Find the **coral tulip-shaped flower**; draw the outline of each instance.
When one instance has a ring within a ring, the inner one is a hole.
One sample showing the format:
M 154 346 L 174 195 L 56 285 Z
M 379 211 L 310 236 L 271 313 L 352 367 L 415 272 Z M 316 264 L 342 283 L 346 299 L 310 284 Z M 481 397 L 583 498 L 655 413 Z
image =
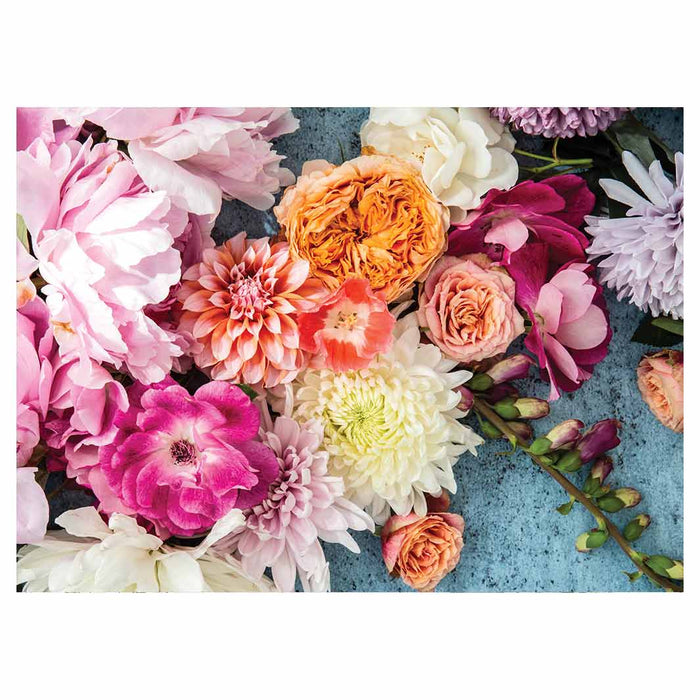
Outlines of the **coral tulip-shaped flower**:
M 475 255 L 466 260 L 446 255 L 435 265 L 429 274 L 419 296 L 418 320 L 421 325 L 427 328 L 426 334 L 448 357 L 463 363 L 477 362 L 505 352 L 512 341 L 524 331 L 523 320 L 515 305 L 515 283 L 503 268 L 492 264 L 486 255 Z
M 316 280 L 308 279 L 308 262 L 290 259 L 289 246 L 285 243 L 270 244 L 267 238 L 248 241 L 244 231 L 217 248 L 204 250 L 202 262 L 189 268 L 184 274 L 178 298 L 183 308 L 179 329 L 191 334 L 202 347 L 193 354 L 197 366 L 209 372 L 212 378 L 254 384 L 262 382 L 268 387 L 292 380 L 305 363 L 305 356 L 299 345 L 299 333 L 296 318 L 299 312 L 307 311 L 314 307 L 323 294 L 323 286 Z
M 406 584 L 419 591 L 426 592 L 432 591 L 445 576 L 457 566 L 463 545 L 464 520 L 460 515 L 446 512 L 432 512 L 422 517 L 414 513 L 404 516 L 394 516 L 389 519 L 382 530 L 382 554 L 388 570 L 392 576 L 400 576 Z
M 593 366 L 605 358 L 612 333 L 601 287 L 592 276 L 593 266 L 585 263 L 572 262 L 565 265 L 546 283 L 546 252 L 543 244 L 531 244 L 513 256 L 513 263 L 510 267 L 516 280 L 516 300 L 529 314 L 533 326 L 525 341 L 525 346 L 536 355 L 540 367 L 548 374 L 551 387 L 549 399 L 554 400 L 560 396 L 560 390 L 573 391 L 592 375 Z
M 192 535 L 205 531 L 233 508 L 248 508 L 260 502 L 265 496 L 272 480 L 277 476 L 278 466 L 274 452 L 255 439 L 261 422 L 258 411 L 243 390 L 226 382 L 210 382 L 199 388 L 193 396 L 168 378 L 159 384 L 148 386 L 136 384 L 129 388 L 130 409 L 115 418 L 119 431 L 112 444 L 100 448 L 98 466 L 115 495 L 133 512 L 153 523 L 159 536 Z
M 245 513 L 246 519 L 244 529 L 221 544 L 236 545 L 245 573 L 256 579 L 261 577 L 266 567 L 270 567 L 276 584 L 282 591 L 292 591 L 298 571 L 304 590 L 319 590 L 316 582 L 325 579 L 321 574 L 327 566 L 320 540 L 342 544 L 355 554 L 361 551 L 347 530 L 374 530 L 373 521 L 364 511 L 343 497 L 343 479 L 327 473 L 328 453 L 322 449 L 323 428 L 319 422 L 311 422 L 302 426 L 287 416 L 278 416 L 274 422 L 268 419 L 261 433 L 263 442 L 275 452 L 279 465 L 279 474 L 271 486 L 265 500 Z
M 429 190 L 416 166 L 399 158 L 369 154 L 348 161 L 337 167 L 325 161 L 306 162 L 297 184 L 287 189 L 275 211 L 281 233 L 289 242 L 292 259 L 308 260 L 312 276 L 319 277 L 330 290 L 336 290 L 347 277 L 357 274 L 369 280 L 373 290 L 383 292 L 388 302 L 395 300 L 425 273 L 445 248 L 449 213 Z
M 389 311 L 382 295 L 374 294 L 367 280 L 360 278 L 348 278 L 343 285 L 314 311 L 300 315 L 298 321 L 300 337 L 300 347 L 311 354 L 310 367 L 326 367 L 338 372 L 366 368 L 377 354 L 385 352 L 390 348 L 395 318 Z
M 663 351 L 646 356 L 641 360 L 637 369 L 638 384 L 642 397 L 658 420 L 665 426 L 679 433 L 683 432 L 684 411 L 683 400 L 683 352 L 670 350 Z

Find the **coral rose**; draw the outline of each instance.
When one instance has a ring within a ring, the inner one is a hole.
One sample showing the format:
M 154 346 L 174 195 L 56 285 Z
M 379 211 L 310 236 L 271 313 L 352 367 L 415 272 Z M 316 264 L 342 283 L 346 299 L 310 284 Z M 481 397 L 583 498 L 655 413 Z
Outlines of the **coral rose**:
M 203 261 L 189 268 L 184 274 L 177 296 L 183 308 L 178 331 L 192 336 L 197 344 L 190 350 L 198 367 L 210 373 L 211 378 L 253 384 L 261 382 L 267 387 L 291 381 L 305 364 L 306 356 L 299 346 L 299 333 L 296 319 L 297 313 L 311 310 L 322 297 L 324 289 L 318 280 L 308 279 L 309 264 L 303 260 L 290 260 L 289 247 L 286 243 L 269 244 L 268 238 L 247 241 L 244 231 L 219 246 L 202 252 Z
M 486 255 L 464 260 L 446 255 L 433 268 L 423 286 L 419 299 L 418 319 L 421 326 L 427 327 L 426 334 L 447 356 L 464 363 L 476 362 L 503 353 L 517 336 L 524 332 L 523 320 L 515 305 L 515 283 L 503 268 L 491 264 Z
M 392 576 L 400 576 L 405 583 L 415 589 L 422 592 L 432 591 L 441 580 L 458 565 L 463 544 L 464 520 L 460 515 L 444 512 L 434 512 L 421 517 L 413 513 L 406 516 L 394 516 L 389 519 L 382 530 L 382 554 L 388 570 Z
M 280 233 L 289 241 L 291 258 L 308 260 L 312 274 L 332 290 L 336 290 L 349 275 L 357 274 L 369 280 L 373 290 L 383 292 L 389 303 L 413 285 L 444 251 L 449 214 L 429 190 L 416 167 L 410 163 L 391 156 L 367 155 L 348 161 L 337 167 L 325 161 L 313 161 L 305 164 L 297 184 L 287 189 L 280 203 L 274 210 L 281 228 Z
M 679 433 L 683 432 L 684 411 L 683 402 L 683 352 L 671 350 L 663 350 L 657 353 L 646 356 L 641 360 L 637 369 L 638 384 L 642 397 L 658 420 L 665 426 Z

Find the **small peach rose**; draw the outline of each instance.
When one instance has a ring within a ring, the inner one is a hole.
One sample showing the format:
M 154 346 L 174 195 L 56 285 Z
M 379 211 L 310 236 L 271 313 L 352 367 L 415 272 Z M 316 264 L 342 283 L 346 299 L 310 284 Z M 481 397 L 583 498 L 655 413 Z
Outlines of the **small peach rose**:
M 524 331 L 524 323 L 515 305 L 515 282 L 502 268 L 492 265 L 480 255 L 467 260 L 446 255 L 433 267 L 422 288 L 419 298 L 418 321 L 426 330 L 427 336 L 449 357 L 464 363 L 477 362 L 505 352 L 512 341 Z
M 392 516 L 382 528 L 382 554 L 388 570 L 392 576 L 400 576 L 405 583 L 415 589 L 422 592 L 432 591 L 443 578 L 458 565 L 463 544 L 464 519 L 460 516 L 452 513 L 442 512 L 429 513 L 421 518 L 413 512 L 406 516 Z
M 643 357 L 637 368 L 638 385 L 643 398 L 657 419 L 665 426 L 679 433 L 683 433 L 683 420 L 684 416 L 683 399 L 683 352 L 671 350 L 663 350 L 657 353 Z
M 328 289 L 335 290 L 352 274 L 368 279 L 373 290 L 384 294 L 388 302 L 393 301 L 413 285 L 445 250 L 449 213 L 430 191 L 415 166 L 394 156 L 364 155 L 336 167 L 324 160 L 305 163 L 296 185 L 288 188 L 274 211 L 280 225 L 280 235 L 289 242 L 291 259 L 309 261 L 310 274 L 321 280 Z

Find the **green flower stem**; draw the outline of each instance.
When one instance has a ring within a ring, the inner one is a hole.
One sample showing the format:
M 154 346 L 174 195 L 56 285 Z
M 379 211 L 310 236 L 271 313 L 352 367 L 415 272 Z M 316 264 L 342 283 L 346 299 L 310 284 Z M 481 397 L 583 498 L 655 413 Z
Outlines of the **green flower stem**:
M 555 158 L 554 158 L 533 153 L 519 149 L 514 149 L 513 153 L 534 159 L 539 160 L 545 161 L 551 163 L 557 162 Z
M 516 444 L 525 451 L 536 464 L 545 471 L 572 497 L 582 504 L 593 516 L 600 527 L 605 529 L 630 559 L 638 570 L 666 591 L 679 592 L 683 590 L 682 586 L 675 582 L 658 575 L 645 564 L 640 554 L 633 549 L 615 525 L 608 519 L 603 511 L 583 492 L 572 483 L 560 472 L 544 462 L 540 457 L 528 453 L 529 446 L 528 442 L 518 437 L 486 402 L 475 396 L 474 403 L 474 409 L 484 418 L 497 428 L 508 438 L 511 443 Z
M 547 171 L 553 168 L 568 166 L 583 167 L 589 167 L 593 165 L 593 160 L 590 158 L 568 159 L 561 159 L 556 156 L 557 141 L 553 148 L 553 157 L 544 156 L 519 149 L 514 149 L 514 153 L 533 159 L 538 160 L 545 161 L 546 165 L 533 168 L 524 168 L 532 173 L 539 173 Z

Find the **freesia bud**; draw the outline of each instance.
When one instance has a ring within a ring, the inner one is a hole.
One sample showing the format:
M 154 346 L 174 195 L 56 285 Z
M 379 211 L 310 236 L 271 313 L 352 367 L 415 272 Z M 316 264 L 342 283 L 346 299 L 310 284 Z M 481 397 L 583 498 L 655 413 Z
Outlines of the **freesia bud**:
M 631 520 L 625 527 L 623 532 L 624 538 L 631 542 L 636 541 L 642 535 L 645 529 L 649 526 L 651 519 L 649 515 L 645 514 L 640 514 Z
M 508 357 L 501 361 L 495 364 L 485 372 L 493 381 L 494 385 L 526 377 L 529 371 L 530 367 L 534 364 L 534 360 L 528 356 L 523 354 L 517 354 Z
M 430 513 L 447 512 L 450 504 L 450 494 L 446 489 L 442 489 L 442 492 L 437 496 L 426 494 L 425 498 L 426 500 L 427 512 Z
M 662 555 L 655 555 L 648 557 L 645 561 L 646 565 L 653 571 L 659 575 L 670 579 L 683 580 L 684 571 L 682 562 L 677 560 L 673 560 Z
M 489 403 L 494 404 L 503 399 L 511 397 L 515 399 L 519 398 L 519 392 L 512 384 L 504 383 L 503 384 L 495 385 L 485 393 L 485 397 Z
M 514 403 L 514 407 L 519 411 L 520 417 L 528 419 L 538 419 L 547 416 L 551 410 L 549 404 L 546 400 L 535 398 L 526 398 L 518 398 Z
M 583 491 L 587 494 L 596 497 L 602 496 L 604 492 L 602 488 L 603 483 L 611 472 L 613 468 L 613 463 L 612 458 L 607 455 L 603 455 L 596 460 L 583 486 Z
M 530 453 L 537 455 L 542 455 L 571 445 L 579 438 L 580 430 L 585 426 L 581 421 L 574 419 L 569 419 L 559 424 L 553 428 L 544 436 L 536 439 L 530 447 Z
M 608 537 L 607 531 L 595 529 L 591 529 L 593 530 L 580 534 L 576 541 L 576 549 L 580 552 L 586 553 L 603 545 L 607 541 Z
M 595 424 L 582 436 L 576 446 L 578 452 L 582 463 L 586 463 L 620 444 L 620 440 L 617 433 L 621 426 L 620 422 L 614 419 L 606 419 Z
M 486 391 L 493 386 L 493 380 L 487 375 L 483 373 L 477 373 L 467 381 L 467 385 L 472 391 L 481 392 Z
M 507 420 L 513 420 L 520 417 L 520 413 L 516 407 L 515 409 L 515 398 L 511 397 L 504 398 L 496 402 L 493 406 L 494 409 L 498 415 Z
M 472 392 L 465 386 L 461 386 L 457 389 L 460 394 L 460 400 L 457 407 L 459 410 L 467 412 L 472 408 L 474 401 L 474 396 Z
M 598 505 L 602 510 L 613 513 L 625 508 L 629 508 L 638 505 L 642 498 L 641 494 L 637 490 L 627 487 L 615 489 L 598 499 Z
M 528 424 L 516 421 L 507 421 L 506 423 L 511 430 L 522 440 L 528 442 L 531 440 L 533 433 L 532 427 Z
M 493 438 L 493 439 L 502 437 L 502 432 L 491 423 L 483 419 L 480 424 L 483 433 L 486 438 Z

